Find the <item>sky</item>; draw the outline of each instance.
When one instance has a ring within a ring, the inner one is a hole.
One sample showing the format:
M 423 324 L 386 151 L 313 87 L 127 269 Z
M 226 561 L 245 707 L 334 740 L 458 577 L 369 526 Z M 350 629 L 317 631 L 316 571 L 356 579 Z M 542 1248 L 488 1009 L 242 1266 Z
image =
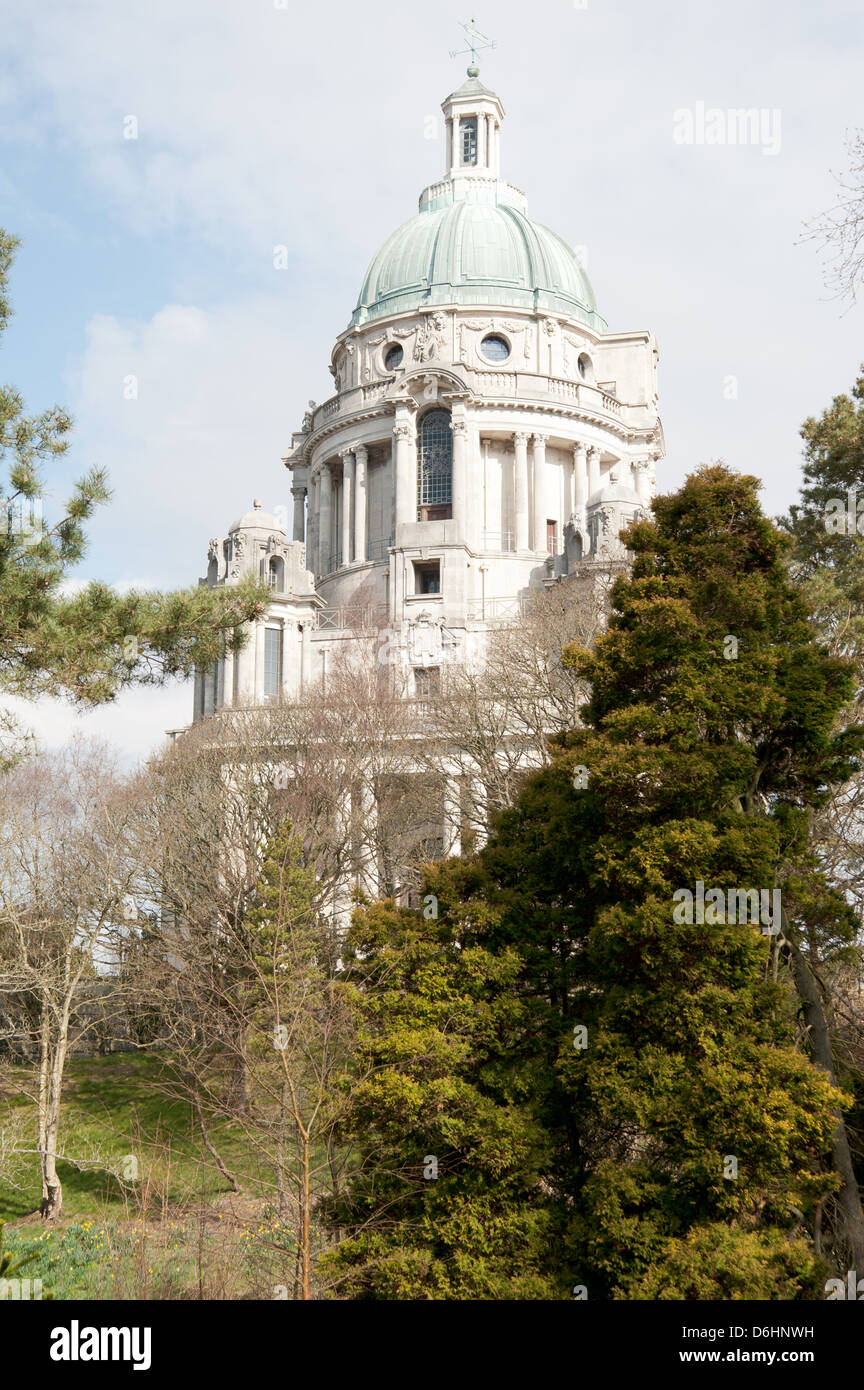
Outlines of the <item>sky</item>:
M 207 544 L 260 496 L 267 510 L 290 506 L 290 476 L 280 462 L 309 402 L 330 396 L 329 351 L 351 315 L 368 262 L 391 231 L 416 211 L 418 193 L 443 173 L 442 99 L 465 78 L 463 11 L 440 4 L 274 0 L 0 0 L 5 65 L 0 75 L 0 223 L 23 241 L 11 279 L 15 315 L 0 347 L 0 379 L 19 387 L 32 411 L 60 402 L 75 415 L 74 445 L 48 480 L 45 516 L 57 515 L 73 480 L 94 463 L 107 467 L 115 495 L 91 523 L 89 552 L 74 576 L 127 586 L 185 587 L 205 571 Z M 608 0 L 488 0 L 475 19 L 496 46 L 480 55 L 481 80 L 503 100 L 502 176 L 528 193 L 529 213 L 579 248 L 610 330 L 652 329 L 660 346 L 660 404 L 668 453 L 657 469 L 660 490 L 674 488 L 695 465 L 715 459 L 763 478 L 765 508 L 779 514 L 795 498 L 800 476 L 800 424 L 851 387 L 864 357 L 863 305 L 849 309 L 826 291 L 819 248 L 805 237 L 807 224 L 835 203 L 847 136 L 862 125 L 864 14 L 858 1 L 728 0 L 722 5 Z M 11 703 L 49 748 L 81 730 L 109 739 L 130 766 L 191 718 L 192 685 L 177 683 L 163 691 L 135 690 L 83 718 L 61 702 Z M 740 131 L 733 111 L 756 110 L 756 126 Z

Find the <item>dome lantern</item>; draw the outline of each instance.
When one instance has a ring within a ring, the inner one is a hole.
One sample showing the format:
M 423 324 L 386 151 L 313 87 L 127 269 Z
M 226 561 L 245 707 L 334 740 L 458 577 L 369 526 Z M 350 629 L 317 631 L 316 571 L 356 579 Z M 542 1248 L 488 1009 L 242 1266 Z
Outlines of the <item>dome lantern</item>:
M 498 179 L 500 175 L 500 130 L 504 115 L 503 107 L 498 96 L 480 83 L 476 64 L 468 69 L 468 77 L 462 86 L 448 96 L 442 104 L 445 120 L 445 178 L 455 181 L 466 178 Z

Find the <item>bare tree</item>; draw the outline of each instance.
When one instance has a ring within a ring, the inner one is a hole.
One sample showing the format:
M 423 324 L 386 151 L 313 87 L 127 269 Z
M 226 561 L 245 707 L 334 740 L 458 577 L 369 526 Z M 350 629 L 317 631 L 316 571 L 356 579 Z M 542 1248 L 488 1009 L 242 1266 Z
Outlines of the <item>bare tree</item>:
M 847 299 L 854 305 L 864 274 L 864 131 L 857 129 L 847 138 L 846 145 L 849 161 L 848 170 L 843 174 L 834 176 L 839 188 L 837 204 L 809 223 L 803 240 L 816 240 L 823 250 L 830 253 L 824 275 L 826 286 L 838 297 Z
M 10 771 L 0 782 L 0 1039 L 8 1046 L 32 1047 L 39 1067 L 35 1100 L 38 1122 L 37 1148 L 42 1176 L 42 1217 L 54 1221 L 62 1211 L 62 1186 L 56 1170 L 65 1066 L 70 1047 L 118 1004 L 122 985 L 118 967 L 128 933 L 133 872 L 126 850 L 128 807 L 122 782 L 103 747 L 79 742 L 61 753 L 41 755 Z M 99 1010 L 95 1013 L 79 1007 L 87 984 L 99 985 Z

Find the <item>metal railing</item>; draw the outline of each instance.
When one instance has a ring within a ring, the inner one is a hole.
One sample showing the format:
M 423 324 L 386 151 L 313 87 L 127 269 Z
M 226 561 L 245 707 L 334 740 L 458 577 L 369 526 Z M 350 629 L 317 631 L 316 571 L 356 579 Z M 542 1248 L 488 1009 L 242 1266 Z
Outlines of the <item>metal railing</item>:
M 381 539 L 368 542 L 367 547 L 367 559 L 372 562 L 387 559 L 389 551 L 393 544 L 393 537 L 391 536 L 385 539 Z
M 518 621 L 523 614 L 526 600 L 520 596 L 511 597 L 494 597 L 474 600 L 468 605 L 466 616 L 468 621 L 505 624 Z
M 351 630 L 376 631 L 387 624 L 388 609 L 386 604 L 369 604 L 320 609 L 316 616 L 316 627 L 320 630 Z
M 481 548 L 485 551 L 510 552 L 514 551 L 513 538 L 513 532 L 509 530 L 500 532 L 484 530 L 481 533 Z

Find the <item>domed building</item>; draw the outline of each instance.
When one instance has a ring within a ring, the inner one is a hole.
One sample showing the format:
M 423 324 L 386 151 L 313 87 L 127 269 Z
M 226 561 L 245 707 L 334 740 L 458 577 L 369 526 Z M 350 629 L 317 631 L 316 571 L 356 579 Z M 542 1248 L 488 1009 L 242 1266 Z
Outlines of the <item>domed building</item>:
M 503 106 L 471 66 L 467 80 L 444 101 L 446 171 L 420 195 L 418 212 L 391 235 L 371 261 L 348 325 L 334 345 L 330 367 L 336 393 L 307 413 L 284 461 L 292 476 L 293 524 L 254 508 L 210 545 L 208 584 L 232 583 L 251 570 L 268 579 L 272 601 L 247 648 L 196 682 L 195 718 L 219 708 L 295 699 L 323 679 L 333 651 L 361 630 L 384 630 L 416 696 L 425 693 L 443 659 L 478 660 L 489 628 L 513 618 L 530 589 L 584 575 L 625 557 L 617 532 L 650 503 L 663 437 L 657 409 L 657 345 L 650 331 L 609 332 L 577 249 L 528 215 L 525 194 L 500 178 Z

